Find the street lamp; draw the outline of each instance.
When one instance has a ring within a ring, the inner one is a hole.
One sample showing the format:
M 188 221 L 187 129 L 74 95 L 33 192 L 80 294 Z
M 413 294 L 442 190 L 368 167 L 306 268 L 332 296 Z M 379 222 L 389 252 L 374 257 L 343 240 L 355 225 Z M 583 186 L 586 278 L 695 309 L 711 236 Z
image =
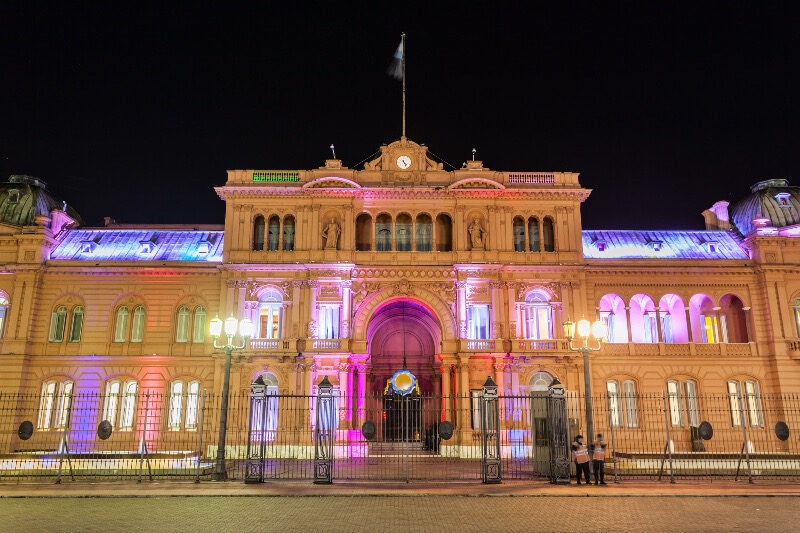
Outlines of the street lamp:
M 563 324 L 564 335 L 568 342 L 568 346 L 569 350 L 581 353 L 583 357 L 584 369 L 585 399 L 585 407 L 588 433 L 587 442 L 592 442 L 595 436 L 594 434 L 592 410 L 591 385 L 589 370 L 589 353 L 600 350 L 603 341 L 607 335 L 607 328 L 605 324 L 599 320 L 591 324 L 587 319 L 583 319 L 577 323 L 578 334 L 582 341 L 582 345 L 577 347 L 573 346 L 572 341 L 575 335 L 575 324 L 569 320 Z M 596 347 L 589 347 L 589 341 L 590 337 L 598 342 Z
M 226 354 L 220 421 L 218 448 L 213 479 L 219 481 L 227 480 L 227 472 L 225 464 L 225 449 L 228 405 L 231 359 L 232 351 L 244 349 L 248 338 L 252 337 L 253 325 L 249 319 L 245 318 L 240 321 L 233 316 L 231 316 L 224 321 L 224 334 L 227 339 L 225 345 L 218 345 L 217 340 L 221 336 L 223 328 L 223 322 L 218 316 L 210 321 L 210 333 L 214 341 L 213 345 L 215 349 L 224 350 Z M 233 340 L 237 332 L 242 342 L 234 345 Z

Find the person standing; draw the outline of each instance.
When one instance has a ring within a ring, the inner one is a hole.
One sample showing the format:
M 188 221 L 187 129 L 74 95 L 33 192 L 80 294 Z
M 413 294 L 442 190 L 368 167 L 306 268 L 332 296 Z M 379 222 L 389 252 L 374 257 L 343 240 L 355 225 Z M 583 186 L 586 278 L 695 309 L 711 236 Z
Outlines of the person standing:
M 590 485 L 589 461 L 590 461 L 589 453 L 587 447 L 583 442 L 583 436 L 578 434 L 572 444 L 572 451 L 574 460 L 576 465 L 577 485 L 581 485 L 581 476 L 583 473 L 587 485 Z
M 592 443 L 592 463 L 595 482 L 595 485 L 601 484 L 602 485 L 606 485 L 604 478 L 604 466 L 607 444 L 602 434 L 598 433 L 596 438 Z

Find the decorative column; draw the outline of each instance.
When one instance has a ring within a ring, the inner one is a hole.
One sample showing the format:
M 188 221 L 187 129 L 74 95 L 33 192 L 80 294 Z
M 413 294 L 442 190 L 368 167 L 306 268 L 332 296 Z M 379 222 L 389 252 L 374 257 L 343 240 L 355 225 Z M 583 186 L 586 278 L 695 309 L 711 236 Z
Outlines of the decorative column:
M 346 280 L 341 283 L 342 291 L 342 322 L 340 330 L 340 338 L 350 338 L 350 333 L 349 328 L 351 321 L 351 295 L 352 281 Z
M 460 397 L 460 405 L 459 409 L 462 415 L 461 420 L 461 429 L 466 430 L 470 429 L 469 418 L 471 397 L 469 369 L 469 356 L 462 356 L 460 364 L 457 367 L 459 372 L 458 377 L 458 388 L 457 392 Z
M 317 318 L 318 320 L 317 306 L 318 280 L 310 280 L 306 282 L 309 289 L 309 305 L 307 313 L 308 322 L 309 328 L 308 326 L 307 336 L 309 339 L 317 337 Z
M 312 213 L 309 230 L 310 234 L 310 245 L 312 250 L 321 250 L 321 241 L 319 217 L 321 205 L 312 205 L 311 207 Z
M 721 307 L 717 306 L 712 308 L 715 314 L 715 335 L 718 343 L 722 343 L 723 341 L 727 343 L 729 339 L 721 339 L 721 333 L 720 322 L 721 320 L 720 315 Z
M 497 385 L 497 392 L 500 404 L 499 409 L 499 419 L 504 421 L 507 402 L 505 396 L 505 371 L 506 363 L 501 361 L 496 360 L 493 364 L 494 372 L 494 380 Z
M 341 412 L 340 419 L 344 423 L 340 424 L 343 429 L 351 429 L 353 394 L 351 385 L 352 365 L 346 362 L 339 365 L 339 392 L 341 400 Z
M 659 307 L 655 308 L 655 313 L 657 325 L 657 335 L 658 337 L 657 342 L 665 342 L 662 329 L 661 318 L 661 312 Z
M 442 420 L 450 420 L 450 409 L 452 405 L 452 391 L 451 378 L 452 366 L 449 364 L 443 364 L 441 368 L 442 384 L 442 417 L 441 415 Z
M 226 287 L 226 293 L 225 298 L 226 304 L 224 310 L 221 310 L 221 314 L 226 315 L 233 314 L 234 312 L 236 280 L 231 279 L 225 281 Z
M 237 296 L 236 315 L 240 317 L 245 316 L 246 293 L 248 282 L 245 280 L 236 280 Z
M 467 318 L 466 307 L 466 292 L 467 282 L 463 281 L 457 281 L 457 317 L 459 330 L 458 335 L 462 339 L 467 337 L 467 326 L 466 322 Z
M 341 233 L 339 247 L 342 250 L 355 250 L 353 235 L 354 235 L 354 222 L 352 214 L 353 205 L 347 204 L 343 206 L 344 212 L 343 219 L 341 222 Z
M 752 333 L 753 330 L 751 321 L 752 315 L 750 312 L 752 308 L 748 306 L 749 307 L 743 307 L 742 309 L 745 314 L 745 321 L 747 338 L 747 342 L 754 342 L 754 339 Z
M 365 419 L 366 384 L 366 372 L 367 368 L 366 364 L 357 364 L 358 378 L 357 403 L 357 419 L 354 427 L 358 428 Z
M 501 339 L 505 337 L 503 329 L 503 319 L 501 311 L 503 308 L 503 300 L 501 290 L 503 286 L 503 283 L 496 281 L 490 281 L 489 285 L 491 292 L 492 310 L 491 308 L 492 332 L 492 338 Z M 497 350 L 503 349 L 502 347 L 498 347 Z
M 689 343 L 695 342 L 693 340 L 692 324 L 690 312 L 690 307 L 686 305 L 685 309 L 687 329 L 687 338 Z
M 625 306 L 626 313 L 627 327 L 628 333 L 628 337 L 626 342 L 631 343 L 633 342 L 633 335 L 631 317 L 631 310 L 630 306 Z

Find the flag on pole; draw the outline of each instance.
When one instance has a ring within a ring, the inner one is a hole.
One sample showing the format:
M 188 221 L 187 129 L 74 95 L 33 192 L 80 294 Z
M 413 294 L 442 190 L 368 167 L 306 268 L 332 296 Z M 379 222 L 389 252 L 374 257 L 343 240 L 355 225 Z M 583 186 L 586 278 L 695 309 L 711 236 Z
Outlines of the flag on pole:
M 403 40 L 401 40 L 400 44 L 394 54 L 391 64 L 387 70 L 387 74 L 388 74 L 396 79 L 401 80 L 403 76 L 402 67 L 404 56 Z

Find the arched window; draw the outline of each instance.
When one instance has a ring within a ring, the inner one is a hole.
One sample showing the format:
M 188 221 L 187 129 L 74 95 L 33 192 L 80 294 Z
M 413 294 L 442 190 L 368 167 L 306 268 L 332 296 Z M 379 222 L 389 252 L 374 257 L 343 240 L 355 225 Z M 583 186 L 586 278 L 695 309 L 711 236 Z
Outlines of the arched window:
M 545 217 L 543 220 L 542 231 L 543 243 L 545 252 L 555 252 L 554 237 L 554 224 L 553 219 L 549 217 Z
M 295 227 L 295 219 L 292 215 L 287 215 L 284 220 L 283 233 L 283 251 L 294 251 Z
M 170 397 L 168 426 L 171 431 L 179 430 L 182 426 L 187 429 L 197 429 L 197 413 L 199 401 L 199 396 L 200 384 L 198 380 L 189 381 L 187 384 L 180 380 L 172 381 L 170 389 Z
M 255 217 L 253 224 L 253 240 L 252 249 L 255 251 L 261 251 L 264 249 L 265 231 L 265 220 L 263 216 L 259 215 Z
M 193 333 L 193 343 L 203 343 L 205 340 L 206 316 L 206 311 L 204 307 L 200 306 L 194 310 Z
M 66 306 L 60 306 L 51 313 L 51 319 L 49 335 L 49 342 L 60 342 L 64 340 L 64 335 L 66 320 L 67 309 Z
M 4 332 L 9 305 L 9 301 L 6 295 L 0 291 L 0 339 L 2 339 L 4 335 Z
M 82 327 L 84 320 L 84 308 L 81 306 L 76 306 L 72 311 L 71 322 L 70 327 L 69 342 L 80 342 L 82 335 Z
M 667 294 L 661 297 L 659 304 L 659 310 L 663 342 L 668 343 L 685 343 L 689 341 L 685 309 L 685 306 L 682 299 L 674 294 Z
M 692 427 L 698 427 L 700 417 L 696 382 L 692 380 L 687 380 L 682 382 L 678 380 L 671 380 L 667 382 L 667 390 L 669 401 L 670 420 L 673 427 L 685 427 L 687 423 Z
M 525 252 L 525 232 L 524 221 L 522 217 L 515 217 L 513 220 L 513 232 L 514 252 Z
M 733 380 L 728 380 L 727 385 L 730 405 L 732 425 L 735 427 L 741 427 L 744 420 L 750 427 L 760 427 L 764 425 L 764 418 L 760 392 L 760 387 L 757 381 L 748 379 L 743 381 Z
M 722 342 L 735 343 L 744 343 L 749 342 L 747 323 L 747 317 L 742 300 L 736 295 L 729 294 L 723 296 L 720 300 L 720 334 Z
M 416 219 L 416 251 L 421 252 L 428 252 L 432 251 L 432 230 L 433 232 L 432 220 L 430 216 L 426 214 L 419 214 Z
M 600 319 L 607 327 L 607 342 L 612 343 L 628 343 L 628 335 L 627 316 L 625 303 L 619 295 L 615 294 L 605 294 L 600 301 Z
M 138 306 L 134 309 L 131 332 L 131 342 L 136 343 L 142 342 L 143 338 L 145 323 L 145 310 L 144 306 Z
M 539 252 L 541 250 L 540 245 L 540 234 L 539 221 L 537 217 L 531 217 L 528 222 L 529 247 L 529 251 L 535 252 Z
M 133 428 L 135 416 L 136 397 L 138 385 L 136 381 L 132 380 L 123 382 L 117 379 L 109 381 L 106 385 L 103 412 L 103 419 L 109 421 L 113 427 L 123 430 L 129 430 Z
M 384 213 L 378 216 L 376 220 L 376 251 L 392 251 L 392 221 L 390 216 Z
M 631 336 L 632 342 L 639 343 L 655 343 L 659 342 L 655 305 L 651 297 L 644 294 L 636 294 L 631 299 L 629 308 L 630 312 Z
M 622 386 L 620 389 L 620 382 L 616 380 L 609 380 L 607 383 L 607 390 L 611 423 L 616 427 L 638 427 L 638 421 L 637 402 L 635 382 L 632 380 L 626 380 L 622 382 Z
M 525 306 L 525 330 L 526 338 L 540 340 L 549 339 L 553 339 L 552 309 L 547 295 L 538 291 L 533 291 L 527 295 Z
M 277 251 L 278 249 L 280 229 L 280 221 L 277 216 L 273 216 L 269 218 L 268 231 L 268 237 L 267 242 L 269 251 Z
M 396 238 L 396 251 L 411 251 L 412 241 L 412 223 L 410 215 L 402 213 L 397 217 L 395 226 Z
M 114 342 L 126 342 L 127 338 L 129 315 L 129 310 L 127 306 L 121 306 L 117 309 L 115 321 L 115 327 Z
M 436 250 L 440 252 L 451 252 L 453 248 L 452 245 L 452 222 L 450 217 L 446 214 L 439 214 L 436 218 L 435 238 Z
M 188 342 L 189 332 L 189 322 L 190 312 L 188 307 L 186 305 L 179 307 L 177 314 L 176 327 L 176 342 L 180 343 L 184 343 Z
M 266 387 L 266 400 L 265 404 L 260 403 L 255 403 L 251 414 L 251 430 L 256 433 L 251 437 L 258 441 L 275 441 L 278 425 L 278 381 L 274 374 L 267 372 L 263 372 L 260 376 Z
M 370 251 L 372 244 L 372 219 L 370 215 L 366 213 L 361 213 L 356 220 L 356 251 Z
M 262 294 L 259 301 L 258 338 L 271 339 L 282 339 L 283 309 L 282 296 L 277 290 L 269 290 Z
M 530 387 L 530 392 L 541 392 L 548 391 L 550 385 L 554 379 L 552 375 L 547 372 L 543 371 L 536 371 L 531 378 L 529 383 Z
M 69 421 L 69 414 L 74 386 L 74 382 L 70 380 L 59 381 L 55 380 L 50 380 L 42 384 L 38 421 L 37 427 L 40 429 L 60 429 L 66 427 Z

